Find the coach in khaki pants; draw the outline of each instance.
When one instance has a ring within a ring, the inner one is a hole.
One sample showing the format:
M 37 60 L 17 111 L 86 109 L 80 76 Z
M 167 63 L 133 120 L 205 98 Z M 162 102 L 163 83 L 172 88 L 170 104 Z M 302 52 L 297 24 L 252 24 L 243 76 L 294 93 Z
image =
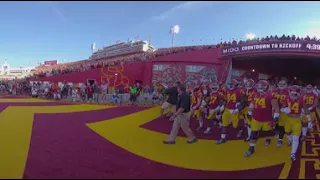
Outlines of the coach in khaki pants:
M 185 85 L 181 84 L 179 84 L 177 90 L 178 88 L 178 94 L 179 92 L 178 99 L 176 105 L 176 111 L 173 116 L 170 117 L 171 120 L 174 120 L 171 132 L 170 133 L 168 140 L 164 141 L 163 142 L 163 143 L 168 144 L 175 144 L 175 138 L 177 137 L 180 127 L 182 128 L 183 132 L 187 135 L 188 139 L 187 143 L 191 144 L 192 143 L 196 142 L 197 140 L 189 125 L 190 119 L 190 97 L 188 93 L 186 93 L 186 89 Z

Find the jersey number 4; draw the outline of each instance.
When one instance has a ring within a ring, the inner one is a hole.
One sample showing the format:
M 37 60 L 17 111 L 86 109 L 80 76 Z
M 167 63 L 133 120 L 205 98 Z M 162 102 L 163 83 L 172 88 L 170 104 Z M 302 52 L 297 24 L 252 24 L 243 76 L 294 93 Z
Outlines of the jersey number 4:
M 288 105 L 291 111 L 293 111 L 295 113 L 299 113 L 299 108 L 300 110 L 299 106 L 299 103 L 296 102 L 292 104 L 291 102 L 288 102 Z
M 236 94 L 227 94 L 227 99 L 229 103 L 231 101 L 235 103 L 236 101 Z
M 255 103 L 255 107 L 258 108 L 266 108 L 266 105 L 265 98 L 254 98 Z

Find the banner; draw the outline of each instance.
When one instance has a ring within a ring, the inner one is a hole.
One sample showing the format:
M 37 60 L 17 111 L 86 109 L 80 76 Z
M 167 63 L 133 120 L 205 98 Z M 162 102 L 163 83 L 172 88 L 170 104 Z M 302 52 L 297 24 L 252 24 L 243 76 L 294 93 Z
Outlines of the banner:
M 58 63 L 58 61 L 56 60 L 48 60 L 50 61 L 45 61 L 44 64 L 46 66 L 57 65 Z
M 320 55 L 320 42 L 314 41 L 297 41 L 291 40 L 293 41 L 276 41 L 262 42 L 254 44 L 250 44 L 246 43 L 239 45 L 232 45 L 228 47 L 221 48 L 221 56 L 239 55 L 243 54 L 252 53 L 273 52 L 306 52 L 319 53 Z

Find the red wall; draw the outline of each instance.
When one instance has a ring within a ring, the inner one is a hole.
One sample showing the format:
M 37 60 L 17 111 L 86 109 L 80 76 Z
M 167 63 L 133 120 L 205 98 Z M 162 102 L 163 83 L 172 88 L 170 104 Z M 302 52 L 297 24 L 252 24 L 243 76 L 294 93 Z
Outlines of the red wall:
M 195 80 L 205 79 L 204 76 L 208 75 L 208 72 L 213 70 L 216 74 L 218 80 L 220 81 L 223 76 L 224 68 L 227 64 L 223 62 L 219 59 L 220 52 L 219 49 L 202 49 L 204 50 L 199 50 L 179 53 L 166 56 L 162 56 L 152 59 L 154 65 L 162 65 L 166 66 L 166 69 L 162 70 L 153 71 L 152 78 L 155 81 L 167 81 L 165 80 L 172 81 L 185 81 L 188 76 L 188 80 L 192 79 Z M 186 72 L 186 65 L 201 66 L 206 66 L 198 72 L 194 73 L 190 73 Z M 210 72 L 209 75 L 213 75 Z
M 68 82 L 76 83 L 85 82 L 89 79 L 94 79 L 101 83 L 101 80 L 107 81 L 106 74 L 109 79 L 109 83 L 116 86 L 123 86 L 123 85 L 135 83 L 136 80 L 147 82 L 151 79 L 147 76 L 151 74 L 152 62 L 136 62 L 132 63 L 123 65 L 123 69 L 120 65 L 112 67 L 107 67 L 95 69 L 89 71 L 69 74 L 59 76 L 55 76 L 40 78 L 33 81 L 40 81 L 61 82 L 64 80 Z M 117 76 L 114 74 L 118 74 Z
M 219 49 L 202 49 L 204 50 L 200 50 L 185 52 L 158 57 L 153 59 L 154 62 L 177 62 L 190 63 L 195 64 L 193 63 L 208 64 L 206 63 L 213 64 L 222 64 L 221 60 L 219 59 L 220 55 L 220 53 Z
M 153 73 L 153 64 L 173 64 L 177 65 L 182 68 L 182 81 L 184 81 L 187 75 L 185 71 L 186 65 L 201 65 L 207 67 L 214 68 L 217 76 L 218 80 L 221 80 L 225 70 L 227 64 L 219 59 L 219 49 L 207 49 L 203 50 L 199 50 L 179 53 L 153 58 L 152 61 L 140 62 L 136 62 L 128 64 L 123 65 L 123 70 L 114 71 L 110 68 L 105 67 L 103 71 L 107 74 L 107 76 L 111 75 L 115 77 L 109 78 L 110 84 L 114 84 L 116 86 L 121 86 L 125 84 L 130 84 L 135 83 L 136 80 L 142 81 L 145 84 L 151 84 Z M 36 81 L 41 81 L 62 82 L 63 80 L 74 83 L 85 82 L 89 79 L 94 79 L 100 82 L 105 75 L 101 72 L 101 69 L 96 69 L 85 72 L 82 72 L 64 75 L 37 79 Z M 197 74 L 193 76 L 201 76 L 202 71 Z M 113 75 L 118 72 L 118 76 L 116 77 Z M 123 73 L 124 77 L 122 79 L 121 73 Z M 121 68 L 120 66 L 116 66 L 117 68 Z

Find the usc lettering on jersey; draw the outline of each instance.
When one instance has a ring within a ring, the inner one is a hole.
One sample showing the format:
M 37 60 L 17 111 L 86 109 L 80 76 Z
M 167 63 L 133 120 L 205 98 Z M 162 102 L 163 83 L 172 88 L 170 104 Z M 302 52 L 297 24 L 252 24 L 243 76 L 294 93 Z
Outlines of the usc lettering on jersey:
M 287 107 L 292 111 L 288 114 L 290 115 L 294 115 L 299 116 L 301 114 L 301 110 L 303 106 L 303 98 L 301 97 L 297 99 L 293 100 L 289 97 L 286 97 L 285 101 L 284 99 L 284 103 L 285 107 Z
M 286 98 L 289 94 L 288 90 L 283 90 L 277 89 L 279 90 L 274 91 L 272 94 L 274 98 L 278 100 L 279 104 L 283 104 Z
M 315 103 L 317 98 L 318 98 L 316 94 L 312 93 L 307 93 L 303 95 L 303 100 L 305 104 L 306 104 L 308 108 L 313 106 Z M 313 110 L 315 109 L 311 110 L 313 112 L 316 110 Z
M 275 98 L 271 95 L 273 94 L 268 92 L 264 94 L 254 93 L 252 97 L 252 101 L 251 102 L 253 103 L 254 107 L 252 111 L 252 118 L 259 122 L 267 122 L 272 120 L 273 119 L 272 114 L 272 108 L 271 101 Z
M 225 97 L 227 101 L 226 108 L 230 109 L 234 109 L 236 108 L 235 106 L 237 102 L 240 98 L 240 96 L 244 95 L 244 91 L 241 89 L 237 89 L 233 90 L 226 90 L 225 95 Z

